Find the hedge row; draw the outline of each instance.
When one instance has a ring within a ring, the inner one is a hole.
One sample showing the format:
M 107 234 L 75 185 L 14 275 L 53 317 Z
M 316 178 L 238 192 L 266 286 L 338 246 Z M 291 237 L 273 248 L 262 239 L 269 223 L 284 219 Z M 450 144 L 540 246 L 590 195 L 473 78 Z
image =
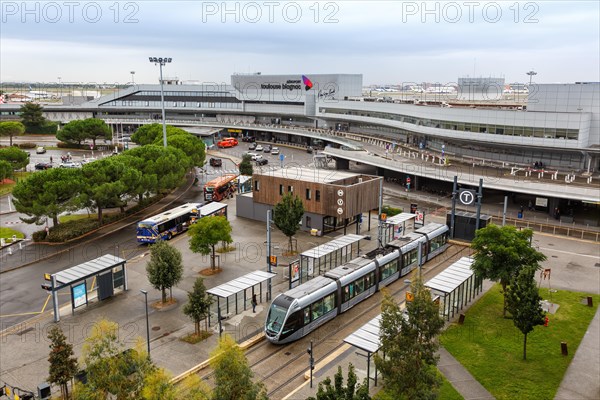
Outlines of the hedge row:
M 32 149 L 38 147 L 38 146 L 36 143 L 32 142 L 25 142 L 21 143 L 18 143 L 17 146 L 18 147 L 21 149 Z
M 57 131 L 58 126 L 56 123 L 52 122 L 47 122 L 46 124 L 40 127 L 26 127 L 26 133 L 31 134 L 51 134 L 55 135 Z

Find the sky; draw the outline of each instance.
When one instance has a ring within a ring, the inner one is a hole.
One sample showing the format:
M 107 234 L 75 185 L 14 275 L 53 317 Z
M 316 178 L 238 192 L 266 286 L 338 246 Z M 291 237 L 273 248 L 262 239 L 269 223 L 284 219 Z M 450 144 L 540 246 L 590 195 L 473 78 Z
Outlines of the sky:
M 159 68 L 149 62 L 148 57 L 171 57 L 173 62 L 164 67 L 164 76 L 203 82 L 230 83 L 230 74 L 259 72 L 268 74 L 361 73 L 364 85 L 390 85 L 429 82 L 452 84 L 460 77 L 504 77 L 507 82 L 529 82 L 526 71 L 537 71 L 534 83 L 600 81 L 600 1 L 353 1 L 93 1 L 22 2 L 0 0 L 0 82 L 129 83 L 133 80 L 137 83 L 158 83 Z

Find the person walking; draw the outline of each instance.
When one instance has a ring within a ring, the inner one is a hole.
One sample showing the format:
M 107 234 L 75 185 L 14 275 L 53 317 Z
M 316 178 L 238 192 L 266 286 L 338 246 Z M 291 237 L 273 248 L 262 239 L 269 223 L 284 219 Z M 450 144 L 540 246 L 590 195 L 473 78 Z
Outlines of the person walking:
M 255 313 L 255 310 L 257 305 L 257 301 L 256 294 L 253 294 L 252 296 L 252 300 L 251 302 L 253 310 L 253 313 Z

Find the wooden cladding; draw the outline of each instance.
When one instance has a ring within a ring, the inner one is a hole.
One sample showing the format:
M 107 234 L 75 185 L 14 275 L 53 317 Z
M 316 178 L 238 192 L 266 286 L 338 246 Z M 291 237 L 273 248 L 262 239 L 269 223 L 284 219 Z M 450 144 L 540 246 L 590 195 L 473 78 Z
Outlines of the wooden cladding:
M 371 176 L 362 175 L 338 181 L 333 184 L 298 180 L 293 178 L 254 174 L 253 178 L 254 182 L 259 182 L 260 190 L 253 192 L 253 198 L 255 202 L 271 205 L 277 204 L 285 193 L 291 192 L 299 197 L 302 201 L 306 212 L 327 216 L 334 216 L 338 218 L 350 218 L 378 207 L 380 178 Z

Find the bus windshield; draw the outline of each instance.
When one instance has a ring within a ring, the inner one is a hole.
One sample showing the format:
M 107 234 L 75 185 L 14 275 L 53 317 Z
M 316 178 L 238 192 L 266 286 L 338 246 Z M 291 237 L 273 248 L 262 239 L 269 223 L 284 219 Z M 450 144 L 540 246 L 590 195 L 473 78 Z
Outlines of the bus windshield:
M 143 222 L 139 222 L 137 228 L 140 229 L 152 229 L 154 225 L 152 223 L 141 221 Z

